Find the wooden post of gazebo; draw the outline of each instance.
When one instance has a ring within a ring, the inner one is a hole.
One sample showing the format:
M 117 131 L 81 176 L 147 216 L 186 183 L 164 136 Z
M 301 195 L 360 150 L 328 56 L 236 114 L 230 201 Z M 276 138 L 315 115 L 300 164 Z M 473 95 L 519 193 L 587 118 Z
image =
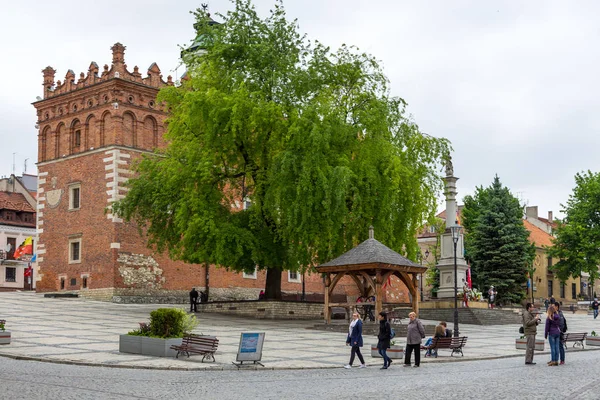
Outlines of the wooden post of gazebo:
M 412 306 L 413 312 L 415 312 L 418 316 L 419 312 L 419 302 L 420 300 L 418 296 L 418 290 L 417 275 L 414 273 L 412 273 L 412 284 L 413 284 L 411 289 L 412 299 Z
M 382 305 L 383 303 L 382 281 L 381 270 L 377 268 L 376 272 L 375 281 L 375 316 L 376 318 L 383 309 Z
M 324 300 L 324 319 L 326 324 L 328 324 L 331 322 L 330 319 L 329 304 L 330 298 L 329 293 L 330 289 L 331 281 L 329 273 L 326 273 L 324 281 L 325 281 Z

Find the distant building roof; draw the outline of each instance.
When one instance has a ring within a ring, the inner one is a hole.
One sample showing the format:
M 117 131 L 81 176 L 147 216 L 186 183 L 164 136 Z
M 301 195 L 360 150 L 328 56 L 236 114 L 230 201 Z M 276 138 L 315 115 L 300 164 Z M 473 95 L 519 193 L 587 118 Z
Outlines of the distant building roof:
M 30 212 L 34 213 L 35 211 L 31 206 L 23 194 L 15 192 L 0 192 L 0 209 L 10 210 L 20 212 Z
M 18 178 L 29 192 L 37 193 L 37 176 L 35 175 L 23 174 L 22 176 Z
M 553 246 L 552 240 L 552 236 L 548 233 L 532 224 L 532 223 L 524 219 L 523 223 L 525 227 L 529 232 L 529 241 L 538 247 L 549 246 L 547 247 Z

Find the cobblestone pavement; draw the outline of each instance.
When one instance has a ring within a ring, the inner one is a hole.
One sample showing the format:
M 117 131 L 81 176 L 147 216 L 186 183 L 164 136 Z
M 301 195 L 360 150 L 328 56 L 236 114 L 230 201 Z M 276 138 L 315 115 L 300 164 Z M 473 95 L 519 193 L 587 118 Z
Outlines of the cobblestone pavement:
M 382 399 L 546 399 L 600 399 L 597 377 L 599 372 L 597 352 L 579 352 L 568 356 L 566 366 L 546 367 L 547 356 L 537 357 L 538 366 L 526 366 L 520 358 L 510 358 L 453 363 L 433 363 L 423 365 L 419 368 L 404 368 L 394 364 L 386 371 L 374 366 L 363 369 L 333 369 L 245 371 L 164 371 L 141 369 L 125 369 L 67 365 L 8 359 L 0 359 L 0 399 L 116 399 L 262 399 Z
M 215 363 L 201 363 L 201 357 L 165 358 L 125 354 L 118 351 L 119 335 L 138 327 L 138 322 L 148 321 L 149 312 L 164 305 L 117 304 L 79 299 L 53 299 L 29 292 L 0 292 L 0 319 L 7 319 L 7 329 L 11 331 L 13 341 L 8 345 L 0 345 L 0 356 L 58 363 L 102 365 L 108 367 L 195 370 L 205 369 L 236 370 L 232 364 L 236 357 L 241 332 L 265 332 L 265 338 L 262 361 L 265 367 L 260 369 L 281 369 L 340 368 L 349 361 L 349 348 L 345 346 L 346 334 L 306 329 L 315 323 L 308 321 L 280 321 L 247 319 L 214 314 L 197 314 L 201 324 L 195 332 L 218 336 L 220 341 Z M 438 359 L 423 359 L 423 365 L 460 360 L 474 360 L 516 357 L 512 362 L 523 363 L 524 351 L 515 349 L 515 338 L 519 336 L 518 325 L 490 326 L 460 325 L 461 334 L 469 337 L 463 358 L 450 357 L 450 352 L 442 350 Z M 591 316 L 566 314 L 570 332 L 590 332 L 595 329 L 600 332 L 600 320 L 593 320 Z M 381 359 L 370 357 L 368 345 L 377 341 L 374 336 L 366 336 L 363 350 L 368 366 L 381 365 Z M 569 348 L 568 357 L 580 353 L 590 353 L 600 358 L 600 352 L 575 350 Z M 406 339 L 399 337 L 396 344 L 404 345 Z M 0 370 L 7 359 L 0 358 Z M 550 356 L 537 354 L 542 358 Z

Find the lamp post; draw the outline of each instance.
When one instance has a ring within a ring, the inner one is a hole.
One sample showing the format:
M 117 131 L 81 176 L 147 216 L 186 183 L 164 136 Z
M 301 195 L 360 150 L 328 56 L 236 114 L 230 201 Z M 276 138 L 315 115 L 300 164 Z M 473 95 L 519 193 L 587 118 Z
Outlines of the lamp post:
M 453 337 L 459 337 L 458 307 L 457 297 L 458 293 L 457 265 L 457 245 L 462 227 L 457 224 L 450 227 L 451 231 L 454 248 L 454 330 Z

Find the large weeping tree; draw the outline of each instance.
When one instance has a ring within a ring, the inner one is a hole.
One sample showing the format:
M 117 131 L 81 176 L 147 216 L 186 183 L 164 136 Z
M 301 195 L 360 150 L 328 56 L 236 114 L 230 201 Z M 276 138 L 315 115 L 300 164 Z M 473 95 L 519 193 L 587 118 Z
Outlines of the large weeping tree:
M 465 196 L 462 214 L 466 232 L 465 245 L 466 254 L 471 263 L 473 278 L 474 283 L 485 292 L 490 286 L 494 286 L 497 291 L 498 302 L 519 302 L 524 298 L 525 294 L 524 286 L 527 278 L 527 271 L 535 255 L 535 247 L 528 241 L 529 233 L 523 223 L 523 208 L 507 187 L 503 187 L 497 175 L 490 186 L 486 188 L 478 187 L 474 196 Z
M 220 16 L 224 22 L 216 27 L 202 10 L 197 11 L 197 32 L 205 51 L 184 54 L 189 79 L 179 87 L 167 87 L 160 92 L 159 99 L 169 110 L 167 148 L 156 155 L 143 158 L 137 165 L 137 177 L 129 181 L 129 195 L 114 207 L 116 212 L 142 226 L 151 246 L 168 251 L 171 258 L 193 263 L 211 263 L 238 271 L 267 269 L 266 298 L 280 298 L 281 270 L 307 270 L 348 250 L 367 237 L 369 225 L 373 225 L 378 239 L 390 247 L 411 256 L 417 254 L 415 231 L 434 211 L 440 184 L 436 171 L 449 152 L 448 141 L 423 134 L 405 115 L 405 102 L 400 98 L 390 96 L 387 78 L 374 58 L 345 46 L 334 52 L 320 43 L 311 43 L 299 34 L 296 21 L 287 21 L 283 5 L 277 2 L 267 19 L 260 19 L 250 1 L 237 0 L 233 11 Z

